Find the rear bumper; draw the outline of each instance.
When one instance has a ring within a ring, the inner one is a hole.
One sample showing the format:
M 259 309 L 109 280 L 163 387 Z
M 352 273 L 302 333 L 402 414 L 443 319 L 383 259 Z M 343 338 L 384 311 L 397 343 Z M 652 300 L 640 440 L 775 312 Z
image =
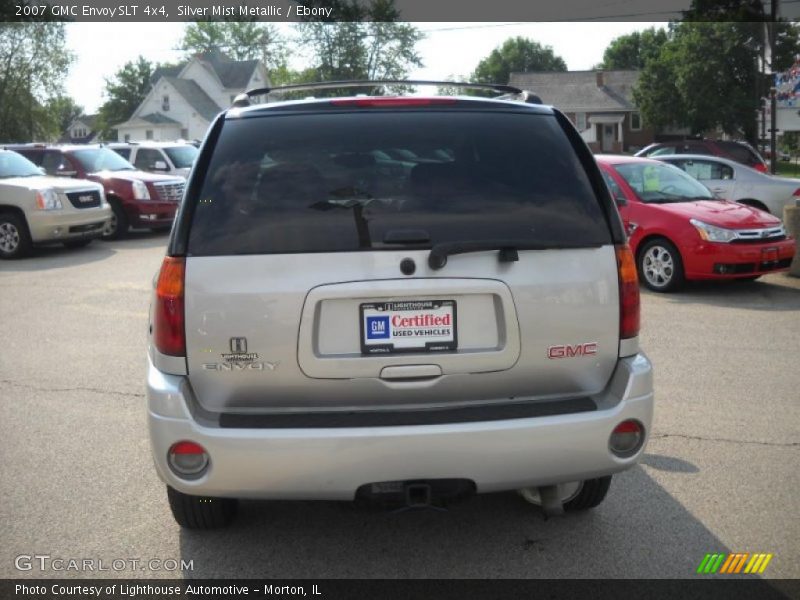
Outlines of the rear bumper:
M 794 256 L 796 243 L 795 239 L 786 239 L 774 242 L 732 244 L 710 243 L 700 243 L 683 256 L 687 279 L 726 279 L 751 276 L 787 270 Z
M 652 368 L 648 359 L 642 354 L 620 360 L 607 390 L 593 398 L 599 409 L 588 412 L 519 419 L 428 425 L 324 428 L 238 429 L 202 426 L 191 417 L 187 402 L 189 390 L 185 377 L 163 374 L 150 363 L 148 378 L 148 416 L 152 450 L 158 474 L 165 483 L 186 494 L 242 498 L 352 500 L 361 484 L 383 481 L 454 478 L 474 480 L 478 492 L 499 491 L 589 479 L 615 473 L 635 465 L 644 450 L 646 442 L 636 455 L 623 459 L 612 455 L 608 449 L 609 436 L 616 425 L 626 419 L 639 419 L 649 436 L 653 410 Z M 210 468 L 200 479 L 189 481 L 177 478 L 167 466 L 167 453 L 172 443 L 187 439 L 203 445 L 210 455 Z

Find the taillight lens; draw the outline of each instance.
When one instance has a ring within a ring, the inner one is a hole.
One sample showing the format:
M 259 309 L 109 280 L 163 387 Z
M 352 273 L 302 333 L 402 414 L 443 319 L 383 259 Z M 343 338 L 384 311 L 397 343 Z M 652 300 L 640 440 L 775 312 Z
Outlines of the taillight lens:
M 609 449 L 616 455 L 622 458 L 629 457 L 637 453 L 642 446 L 644 439 L 644 427 L 638 420 L 631 419 L 622 422 L 617 425 L 613 431 L 609 439 Z
M 630 338 L 638 336 L 640 327 L 640 300 L 638 279 L 634 257 L 629 246 L 625 244 L 616 246 L 616 253 L 618 268 L 620 307 L 620 338 Z
M 799 188 L 793 193 L 793 197 L 800 197 L 800 188 Z
M 181 441 L 172 445 L 168 453 L 168 462 L 172 470 L 177 474 L 185 478 L 195 478 L 200 476 L 206 469 L 209 463 L 209 458 L 208 454 L 202 446 L 194 442 L 188 441 Z
M 763 163 L 757 163 L 752 167 L 756 170 L 763 173 L 767 173 L 768 171 L 767 165 Z
M 441 105 L 452 105 L 458 101 L 454 98 L 444 98 L 438 97 L 432 98 L 410 97 L 390 97 L 384 96 L 380 97 L 354 98 L 331 100 L 331 104 L 339 106 L 378 107 L 399 107 L 418 106 Z
M 158 277 L 154 309 L 154 328 L 153 337 L 156 348 L 163 354 L 175 356 L 184 356 L 186 352 L 184 320 L 184 292 L 185 258 L 165 257 Z

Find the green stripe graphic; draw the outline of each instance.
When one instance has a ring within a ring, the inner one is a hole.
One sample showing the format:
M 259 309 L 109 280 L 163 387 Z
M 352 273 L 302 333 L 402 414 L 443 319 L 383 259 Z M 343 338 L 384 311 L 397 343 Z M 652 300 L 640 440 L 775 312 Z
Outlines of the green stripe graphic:
M 726 556 L 725 554 L 720 554 L 719 557 L 716 562 L 713 566 L 710 571 L 712 574 L 717 572 Z
M 706 566 L 710 559 L 712 555 L 710 554 L 706 554 L 698 567 L 696 572 L 699 573 L 703 573 Z

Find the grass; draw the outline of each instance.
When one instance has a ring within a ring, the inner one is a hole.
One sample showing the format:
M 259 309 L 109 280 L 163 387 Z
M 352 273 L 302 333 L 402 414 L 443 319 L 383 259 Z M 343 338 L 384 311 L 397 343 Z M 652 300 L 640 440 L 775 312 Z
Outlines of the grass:
M 786 177 L 800 178 L 800 164 L 794 160 L 790 162 L 779 161 L 777 164 L 777 170 L 776 175 Z

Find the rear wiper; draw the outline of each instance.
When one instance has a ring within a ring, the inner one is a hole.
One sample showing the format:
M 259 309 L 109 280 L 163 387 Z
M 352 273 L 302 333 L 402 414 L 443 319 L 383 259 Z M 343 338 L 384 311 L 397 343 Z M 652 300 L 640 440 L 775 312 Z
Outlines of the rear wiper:
M 448 256 L 465 253 L 492 250 L 499 250 L 498 258 L 499 262 L 514 262 L 519 260 L 518 250 L 539 250 L 600 247 L 600 244 L 562 244 L 545 243 L 529 240 L 478 240 L 476 241 L 461 241 L 436 244 L 431 250 L 428 259 L 428 264 L 431 269 L 437 270 L 442 268 L 446 265 Z

